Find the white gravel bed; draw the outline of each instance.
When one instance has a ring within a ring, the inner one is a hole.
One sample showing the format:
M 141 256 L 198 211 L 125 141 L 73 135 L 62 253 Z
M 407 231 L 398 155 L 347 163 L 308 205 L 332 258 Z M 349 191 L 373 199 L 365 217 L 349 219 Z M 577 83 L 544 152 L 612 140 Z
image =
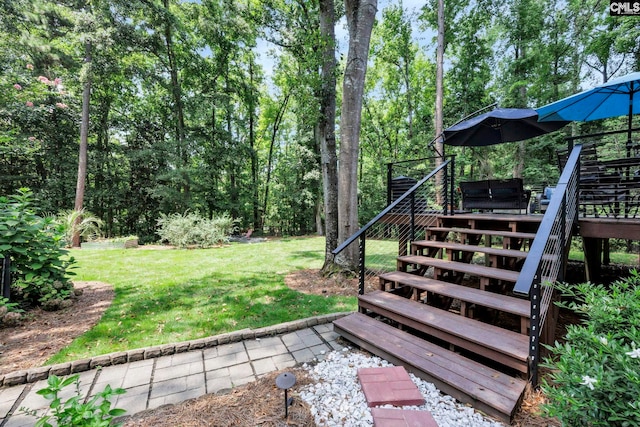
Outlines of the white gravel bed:
M 314 365 L 304 365 L 304 367 L 317 382 L 306 387 L 300 393 L 300 398 L 309 404 L 317 426 L 326 427 L 340 426 L 345 427 L 366 427 L 373 426 L 373 419 L 357 377 L 357 369 L 371 367 L 388 367 L 392 364 L 376 356 L 370 356 L 344 347 L 341 351 L 334 351 L 326 354 L 325 359 Z M 411 378 L 425 398 L 425 404 L 421 406 L 406 406 L 401 409 L 423 410 L 430 411 L 439 427 L 504 427 L 504 424 L 485 417 L 471 408 L 460 403 L 450 396 L 443 394 L 431 383 L 409 374 Z M 389 404 L 382 407 L 394 407 Z

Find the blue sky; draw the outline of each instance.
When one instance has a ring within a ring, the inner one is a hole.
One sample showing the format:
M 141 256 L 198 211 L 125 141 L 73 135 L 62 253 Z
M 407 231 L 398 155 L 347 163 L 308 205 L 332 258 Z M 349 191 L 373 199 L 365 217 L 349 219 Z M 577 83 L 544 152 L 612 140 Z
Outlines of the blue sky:
M 418 14 L 421 7 L 425 6 L 426 0 L 378 0 L 378 6 L 377 19 L 380 19 L 383 10 L 386 6 L 397 4 L 401 2 L 404 9 L 411 13 Z M 264 40 L 259 40 L 257 48 L 260 56 L 258 61 L 263 67 L 267 78 L 270 78 L 274 62 L 274 59 L 269 52 L 276 47 Z M 414 37 L 424 49 L 433 51 L 432 43 L 433 33 L 426 33 L 420 29 L 416 20 L 413 29 Z M 348 32 L 344 18 L 336 26 L 336 36 L 340 51 L 346 55 L 346 51 L 348 43 Z

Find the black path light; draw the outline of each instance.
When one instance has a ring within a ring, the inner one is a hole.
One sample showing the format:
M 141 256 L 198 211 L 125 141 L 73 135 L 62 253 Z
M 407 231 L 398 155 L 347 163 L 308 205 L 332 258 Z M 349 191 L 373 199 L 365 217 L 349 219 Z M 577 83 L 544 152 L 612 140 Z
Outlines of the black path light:
M 285 418 L 288 418 L 288 407 L 293 403 L 293 398 L 288 398 L 288 390 L 296 384 L 296 377 L 292 373 L 286 372 L 279 375 L 276 379 L 276 386 L 279 388 L 284 390 L 285 404 Z

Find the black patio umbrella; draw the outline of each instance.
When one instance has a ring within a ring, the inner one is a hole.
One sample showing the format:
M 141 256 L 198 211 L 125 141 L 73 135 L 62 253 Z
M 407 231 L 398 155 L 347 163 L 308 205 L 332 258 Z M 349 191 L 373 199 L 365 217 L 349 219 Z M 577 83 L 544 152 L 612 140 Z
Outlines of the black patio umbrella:
M 444 130 L 444 143 L 453 146 L 483 146 L 525 140 L 555 131 L 566 125 L 569 121 L 554 121 L 538 122 L 538 113 L 532 109 L 497 108 L 493 110 L 456 124 Z

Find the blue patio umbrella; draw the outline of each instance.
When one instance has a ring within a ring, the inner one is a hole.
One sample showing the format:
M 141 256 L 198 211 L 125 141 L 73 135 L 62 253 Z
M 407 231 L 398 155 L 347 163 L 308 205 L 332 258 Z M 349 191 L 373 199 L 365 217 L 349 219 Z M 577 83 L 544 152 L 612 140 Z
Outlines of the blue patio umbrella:
M 559 120 L 580 121 L 588 121 L 628 115 L 629 139 L 631 139 L 632 118 L 634 114 L 640 113 L 640 72 L 634 72 L 624 76 L 613 79 L 603 84 L 536 109 L 540 122 Z
M 555 121 L 540 122 L 536 111 L 532 109 L 504 108 L 497 108 L 488 112 L 456 124 L 444 130 L 444 144 L 458 146 L 483 146 L 525 140 L 557 130 L 569 122 L 563 120 Z

